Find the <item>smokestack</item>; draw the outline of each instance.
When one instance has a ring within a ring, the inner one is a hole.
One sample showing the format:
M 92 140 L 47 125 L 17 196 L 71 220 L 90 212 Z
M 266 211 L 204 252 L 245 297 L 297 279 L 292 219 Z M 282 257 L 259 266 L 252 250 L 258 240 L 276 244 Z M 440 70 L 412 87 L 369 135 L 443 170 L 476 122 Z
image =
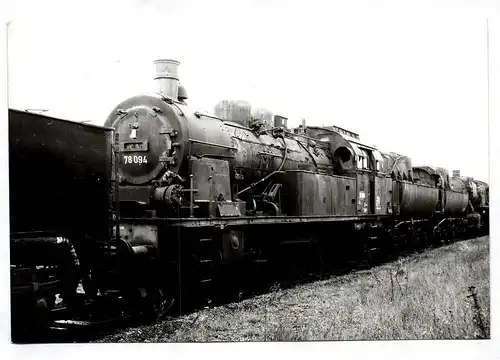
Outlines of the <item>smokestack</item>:
M 156 68 L 156 74 L 154 78 L 158 85 L 158 92 L 164 96 L 170 98 L 175 101 L 178 101 L 179 77 L 178 73 L 178 69 L 180 62 L 175 60 L 169 59 L 159 59 L 154 61 Z

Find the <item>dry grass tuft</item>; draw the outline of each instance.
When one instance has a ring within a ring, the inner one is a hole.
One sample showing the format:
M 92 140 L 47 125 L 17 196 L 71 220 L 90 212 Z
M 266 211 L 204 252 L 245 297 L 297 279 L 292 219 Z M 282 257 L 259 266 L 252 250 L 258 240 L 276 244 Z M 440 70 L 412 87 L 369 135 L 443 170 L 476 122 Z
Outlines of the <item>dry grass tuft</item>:
M 107 337 L 99 341 L 155 342 L 260 341 L 354 340 L 423 339 L 463 339 L 490 338 L 489 261 L 489 237 L 482 237 L 426 252 L 375 268 L 283 291 L 276 287 L 268 294 L 234 304 L 206 310 L 177 319 L 146 327 L 142 327 Z

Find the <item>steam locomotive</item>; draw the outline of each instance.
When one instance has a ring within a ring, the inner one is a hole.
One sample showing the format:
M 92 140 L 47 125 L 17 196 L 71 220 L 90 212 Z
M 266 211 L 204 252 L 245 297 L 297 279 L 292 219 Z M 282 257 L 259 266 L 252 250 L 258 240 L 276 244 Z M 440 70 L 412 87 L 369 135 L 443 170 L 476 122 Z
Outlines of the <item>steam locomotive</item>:
M 221 101 L 214 107 L 214 115 L 197 111 L 186 105 L 187 95 L 179 80 L 179 62 L 174 60 L 156 60 L 157 94 L 133 96 L 116 105 L 104 125 L 115 128 L 120 154 L 118 169 L 121 217 L 120 234 L 132 249 L 141 248 L 161 267 L 173 264 L 170 268 L 143 275 L 144 279 L 156 278 L 155 284 L 161 283 L 163 274 L 176 274 L 163 290 L 169 289 L 182 297 L 183 288 L 170 285 L 183 283 L 179 279 L 202 284 L 223 278 L 222 288 L 242 282 L 245 270 L 268 265 L 287 248 L 294 248 L 293 244 L 309 244 L 320 261 L 333 255 L 338 259 L 345 256 L 338 250 L 347 247 L 339 242 L 352 241 L 350 248 L 376 249 L 411 242 L 425 242 L 437 238 L 451 238 L 462 232 L 487 226 L 488 186 L 469 178 L 450 177 L 446 169 L 425 166 L 413 167 L 410 158 L 395 153 L 383 154 L 375 148 L 361 142 L 357 134 L 335 126 L 323 127 L 301 126 L 294 130 L 287 129 L 287 119 L 262 109 L 253 109 L 249 103 L 242 101 Z M 186 293 L 183 297 L 200 298 L 200 293 Z M 300 246 L 299 259 L 306 253 Z M 190 253 L 182 260 L 184 252 Z
M 286 118 L 252 106 L 246 101 L 220 101 L 211 113 L 198 111 L 188 106 L 186 89 L 179 82 L 179 61 L 162 59 L 155 61 L 158 93 L 138 95 L 124 100 L 111 111 L 103 129 L 114 128 L 114 137 L 100 154 L 110 165 L 105 183 L 107 191 L 100 192 L 100 226 L 85 223 L 98 231 L 68 237 L 70 243 L 77 242 L 87 267 L 80 272 L 86 297 L 95 300 L 107 295 L 126 299 L 130 309 L 148 309 L 155 312 L 171 303 L 180 312 L 207 302 L 221 293 L 238 290 L 241 284 L 275 273 L 287 274 L 302 266 L 319 268 L 344 262 L 358 254 L 375 254 L 427 245 L 473 232 L 489 231 L 489 188 L 487 184 L 467 177 L 451 176 L 443 167 L 413 166 L 409 157 L 395 153 L 384 153 L 362 142 L 358 134 L 336 126 L 316 127 L 303 125 L 289 130 Z

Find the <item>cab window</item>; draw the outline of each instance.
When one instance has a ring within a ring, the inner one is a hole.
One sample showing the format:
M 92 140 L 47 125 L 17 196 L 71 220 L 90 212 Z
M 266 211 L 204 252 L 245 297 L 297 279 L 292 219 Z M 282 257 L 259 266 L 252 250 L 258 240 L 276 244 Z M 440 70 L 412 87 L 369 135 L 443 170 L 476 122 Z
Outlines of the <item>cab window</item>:
M 365 150 L 361 150 L 362 155 L 358 156 L 358 164 L 357 164 L 359 169 L 368 170 L 369 168 L 369 159 L 368 154 Z

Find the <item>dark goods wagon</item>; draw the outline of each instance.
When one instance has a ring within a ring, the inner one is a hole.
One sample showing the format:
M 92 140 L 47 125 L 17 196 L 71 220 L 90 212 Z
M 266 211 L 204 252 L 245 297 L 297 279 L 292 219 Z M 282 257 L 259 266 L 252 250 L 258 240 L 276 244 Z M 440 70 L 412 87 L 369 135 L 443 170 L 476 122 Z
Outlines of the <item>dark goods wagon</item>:
M 78 280 L 79 267 L 85 264 L 85 259 L 76 257 L 79 249 L 81 254 L 89 253 L 86 248 L 109 237 L 113 190 L 113 129 L 54 118 L 27 112 L 9 109 L 9 178 L 10 204 L 10 247 L 13 339 L 16 328 L 24 329 L 27 321 L 32 327 L 34 318 L 43 321 L 49 310 L 53 308 L 56 294 L 74 293 Z
M 41 231 L 58 232 L 63 231 L 83 231 L 98 232 L 106 229 L 110 184 L 111 184 L 112 130 L 106 128 L 64 120 L 16 110 L 9 110 L 9 176 L 11 233 Z

